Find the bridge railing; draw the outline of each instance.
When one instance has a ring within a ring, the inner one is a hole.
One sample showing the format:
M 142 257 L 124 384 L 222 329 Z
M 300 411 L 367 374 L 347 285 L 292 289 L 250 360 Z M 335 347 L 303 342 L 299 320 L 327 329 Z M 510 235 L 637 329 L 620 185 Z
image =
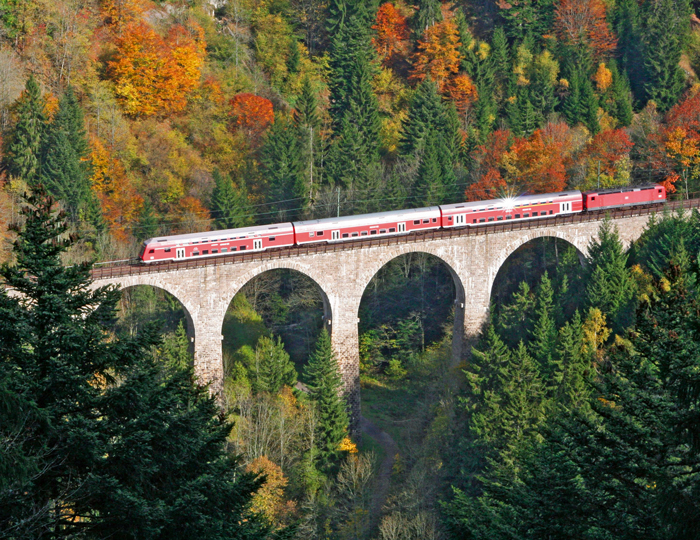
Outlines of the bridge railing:
M 108 279 L 134 275 L 168 272 L 220 265 L 287 258 L 303 255 L 363 249 L 378 246 L 387 246 L 466 236 L 479 236 L 499 232 L 514 231 L 587 222 L 599 220 L 608 215 L 614 219 L 647 215 L 667 210 L 673 211 L 682 208 L 700 208 L 700 193 L 697 198 L 672 200 L 661 206 L 657 205 L 639 206 L 564 215 L 519 221 L 502 221 L 483 226 L 432 230 L 415 233 L 387 237 L 327 244 L 304 245 L 249 253 L 221 256 L 204 259 L 188 259 L 147 264 L 135 259 L 97 263 L 92 272 L 93 279 Z

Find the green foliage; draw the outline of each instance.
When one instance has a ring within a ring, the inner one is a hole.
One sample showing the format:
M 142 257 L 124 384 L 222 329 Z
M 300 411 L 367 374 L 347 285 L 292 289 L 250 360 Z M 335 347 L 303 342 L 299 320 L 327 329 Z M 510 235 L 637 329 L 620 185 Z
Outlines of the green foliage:
M 243 183 L 238 186 L 234 185 L 233 181 L 228 176 L 224 175 L 216 168 L 213 173 L 215 184 L 211 200 L 211 206 L 215 226 L 220 229 L 227 229 L 247 226 L 253 224 L 253 212 L 249 205 L 247 192 Z
M 149 199 L 145 199 L 135 228 L 134 235 L 137 240 L 143 240 L 154 237 L 158 231 L 159 227 L 159 219 L 153 206 Z
M 254 364 L 248 367 L 251 381 L 255 392 L 267 392 L 275 395 L 281 390 L 283 386 L 294 387 L 297 380 L 297 372 L 288 354 L 285 350 L 279 335 L 276 341 L 272 338 L 265 336 L 260 336 L 255 349 Z
M 305 378 L 309 389 L 309 397 L 313 402 L 318 417 L 316 446 L 318 459 L 322 468 L 327 470 L 334 465 L 338 457 L 340 444 L 347 433 L 349 419 L 341 393 L 343 385 L 337 360 L 332 350 L 330 337 L 324 327 L 319 336 L 315 350 L 311 355 L 304 371 Z
M 546 271 L 542 278 L 536 297 L 535 322 L 532 332 L 531 341 L 531 353 L 538 362 L 540 370 L 547 381 L 551 380 L 553 376 L 553 372 L 554 368 L 553 361 L 556 345 L 557 330 L 555 325 L 554 310 L 554 292 Z
M 45 127 L 44 102 L 38 82 L 32 74 L 26 82 L 25 90 L 17 105 L 17 122 L 12 133 L 12 137 L 4 158 L 10 173 L 26 182 L 30 185 L 34 185 L 40 181 L 41 167 L 41 153 Z
M 0 465 L 17 450 L 25 459 L 20 468 L 0 482 L 0 531 L 11 538 L 45 537 L 51 538 L 119 536 L 125 538 L 263 538 L 267 531 L 245 508 L 261 482 L 238 470 L 237 462 L 225 453 L 225 439 L 231 427 L 223 421 L 207 388 L 195 384 L 192 367 L 164 366 L 149 352 L 159 343 L 152 327 L 131 338 L 108 339 L 120 291 L 110 288 L 90 289 L 90 263 L 64 267 L 59 257 L 73 242 L 64 236 L 68 225 L 51 211 L 52 201 L 39 186 L 23 211 L 26 219 L 15 246 L 16 264 L 2 266 L 3 281 L 22 295 L 10 299 L 4 289 L 0 295 L 0 347 L 3 414 L 20 415 L 0 427 L 0 437 L 5 440 L 21 421 L 21 437 L 0 453 Z

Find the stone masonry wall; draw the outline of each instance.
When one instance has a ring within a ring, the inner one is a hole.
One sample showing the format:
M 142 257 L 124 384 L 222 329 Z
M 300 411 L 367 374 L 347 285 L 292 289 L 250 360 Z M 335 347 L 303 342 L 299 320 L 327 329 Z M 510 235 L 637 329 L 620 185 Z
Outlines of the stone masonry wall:
M 463 339 L 477 335 L 487 317 L 492 286 L 500 267 L 513 252 L 525 243 L 539 237 L 554 236 L 569 242 L 585 255 L 589 241 L 596 235 L 601 221 L 581 223 L 435 240 L 426 240 L 396 245 L 304 255 L 293 258 L 256 261 L 149 274 L 135 275 L 117 279 L 96 281 L 94 285 L 118 284 L 123 288 L 139 285 L 147 285 L 162 288 L 177 298 L 186 309 L 194 340 L 195 369 L 201 381 L 211 383 L 213 391 L 219 391 L 223 383 L 222 330 L 224 315 L 235 294 L 250 280 L 266 271 L 280 268 L 297 270 L 315 281 L 322 293 L 334 350 L 338 358 L 354 427 L 358 424 L 360 415 L 358 314 L 361 298 L 372 277 L 388 262 L 401 255 L 413 252 L 429 253 L 442 260 L 450 270 L 457 290 L 453 352 L 461 355 Z M 640 236 L 647 221 L 648 216 L 616 219 L 621 238 L 627 244 Z

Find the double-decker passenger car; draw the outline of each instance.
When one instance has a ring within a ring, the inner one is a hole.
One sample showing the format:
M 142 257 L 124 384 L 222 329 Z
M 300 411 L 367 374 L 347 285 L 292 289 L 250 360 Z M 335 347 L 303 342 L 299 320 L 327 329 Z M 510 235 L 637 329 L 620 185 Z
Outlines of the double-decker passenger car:
M 250 251 L 259 251 L 275 247 L 294 246 L 294 230 L 291 222 L 278 224 L 265 225 L 234 229 L 160 237 L 145 241 L 141 259 L 146 262 L 152 262 L 177 259 L 210 257 L 228 253 Z
M 379 213 L 304 221 L 293 223 L 297 245 L 321 242 L 336 242 L 373 237 L 398 234 L 404 234 L 419 230 L 436 229 L 440 227 L 440 207 L 434 207 L 384 212 Z
M 547 194 L 527 195 L 519 197 L 482 201 L 469 202 L 440 206 L 442 213 L 442 228 L 469 226 L 478 226 L 497 221 L 529 219 L 580 212 L 583 210 L 582 195 L 580 191 L 568 191 L 559 193 Z
M 664 186 L 660 185 L 653 185 L 649 186 L 613 188 L 602 190 L 585 192 L 583 195 L 585 208 L 588 210 L 597 210 L 637 205 L 660 203 L 666 202 L 666 191 Z

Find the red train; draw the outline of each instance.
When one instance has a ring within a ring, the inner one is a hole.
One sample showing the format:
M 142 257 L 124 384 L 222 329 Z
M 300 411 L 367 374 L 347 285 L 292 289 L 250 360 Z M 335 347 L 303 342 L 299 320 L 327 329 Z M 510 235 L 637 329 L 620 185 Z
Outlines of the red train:
M 529 195 L 511 198 L 461 203 L 424 208 L 294 222 L 153 238 L 145 241 L 139 258 L 145 263 L 196 258 L 214 257 L 232 253 L 267 250 L 271 248 L 316 243 L 333 243 L 373 237 L 408 234 L 412 232 L 432 229 L 481 226 L 500 221 L 518 221 L 544 218 L 589 211 L 662 203 L 666 201 L 666 191 L 662 185 L 618 188 L 588 192 L 572 191 L 558 193 Z

